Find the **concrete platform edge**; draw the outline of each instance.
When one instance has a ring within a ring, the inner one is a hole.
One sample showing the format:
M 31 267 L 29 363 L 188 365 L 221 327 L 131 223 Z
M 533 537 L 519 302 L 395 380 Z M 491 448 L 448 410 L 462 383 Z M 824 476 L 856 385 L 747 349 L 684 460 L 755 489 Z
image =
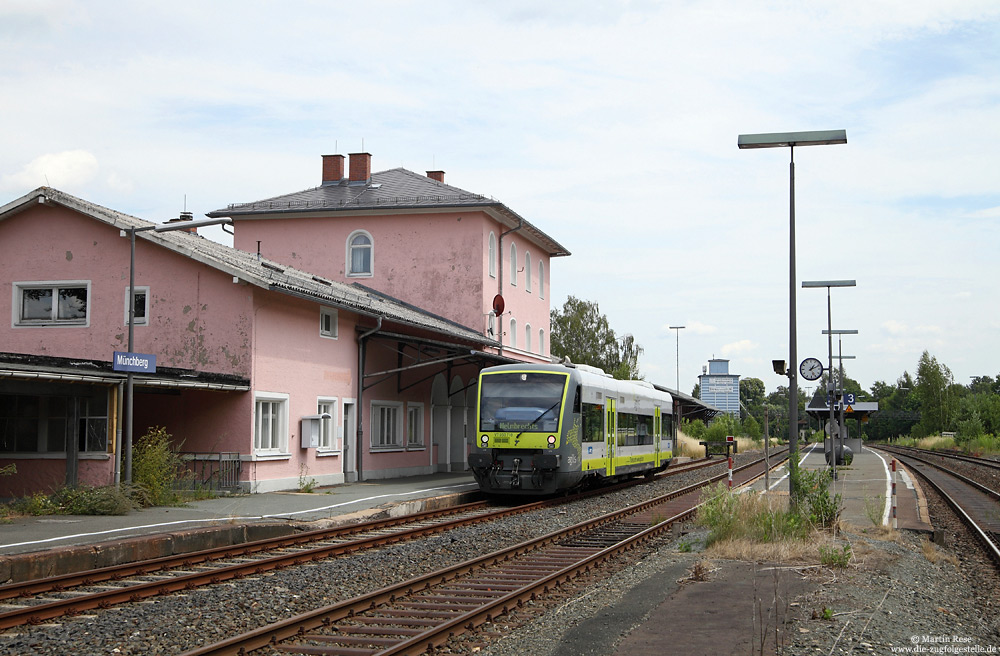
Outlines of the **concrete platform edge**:
M 327 519 L 312 521 L 235 523 L 196 529 L 180 530 L 74 546 L 57 547 L 42 551 L 0 556 L 0 584 L 9 584 L 168 556 L 286 536 L 298 532 L 405 515 L 427 510 L 435 510 L 463 504 L 479 498 L 478 490 L 391 503 L 375 508 L 365 509 Z

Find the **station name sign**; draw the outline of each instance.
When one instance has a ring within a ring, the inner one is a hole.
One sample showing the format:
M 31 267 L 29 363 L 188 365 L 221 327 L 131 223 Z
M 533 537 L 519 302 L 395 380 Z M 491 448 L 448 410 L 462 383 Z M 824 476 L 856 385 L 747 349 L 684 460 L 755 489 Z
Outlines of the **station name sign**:
M 145 373 L 156 373 L 156 355 L 139 353 L 121 352 L 116 351 L 113 355 L 113 371 L 119 371 Z

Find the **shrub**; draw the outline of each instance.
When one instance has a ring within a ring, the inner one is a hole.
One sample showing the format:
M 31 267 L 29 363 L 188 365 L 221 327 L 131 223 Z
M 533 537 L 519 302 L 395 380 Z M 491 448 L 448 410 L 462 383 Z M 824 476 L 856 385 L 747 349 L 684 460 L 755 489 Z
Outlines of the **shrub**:
M 697 441 L 703 440 L 706 428 L 705 423 L 700 419 L 695 419 L 697 420 L 689 421 L 685 420 L 683 424 L 682 431 Z
M 29 496 L 14 501 L 9 505 L 13 511 L 20 514 L 35 516 L 57 514 L 59 511 L 59 505 L 52 500 L 47 494 L 41 492 L 37 492 Z
M 821 558 L 821 563 L 827 566 L 841 568 L 846 568 L 848 565 L 852 556 L 852 552 L 850 544 L 846 544 L 841 548 L 837 548 L 836 546 L 820 545 L 819 550 Z
M 803 511 L 808 513 L 808 518 L 816 527 L 829 528 L 835 525 L 842 510 L 842 497 L 839 493 L 832 497 L 829 492 L 830 474 L 828 470 L 809 470 L 798 468 L 798 488 L 802 497 L 801 502 Z
M 134 444 L 132 463 L 132 482 L 135 489 L 131 491 L 134 500 L 141 506 L 170 505 L 180 502 L 180 497 L 175 488 L 175 483 L 182 477 L 185 470 L 183 461 L 180 456 L 172 447 L 170 434 L 162 427 L 153 427 Z
M 50 498 L 53 503 L 58 504 L 61 514 L 84 515 L 124 515 L 136 508 L 136 505 L 123 490 L 112 486 L 102 487 L 94 487 L 82 486 L 80 487 L 64 488 L 54 493 Z

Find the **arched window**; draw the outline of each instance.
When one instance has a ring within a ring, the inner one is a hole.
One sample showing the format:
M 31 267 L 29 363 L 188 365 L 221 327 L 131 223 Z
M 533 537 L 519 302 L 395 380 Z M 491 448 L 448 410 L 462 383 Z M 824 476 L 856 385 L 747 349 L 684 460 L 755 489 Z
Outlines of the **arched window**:
M 488 269 L 490 277 L 495 278 L 497 273 L 496 259 L 497 244 L 495 234 L 491 231 L 489 235 L 488 256 L 489 260 Z
M 347 243 L 347 276 L 369 276 L 373 275 L 373 241 L 370 234 L 364 231 L 356 231 L 349 236 Z
M 510 329 L 509 333 L 510 339 L 510 348 L 517 348 L 517 342 L 516 338 L 517 334 L 517 324 L 516 319 L 512 318 L 510 320 Z
M 538 355 L 545 355 L 544 329 L 539 329 L 538 342 Z
M 530 253 L 526 252 L 524 256 L 525 285 L 526 291 L 530 293 L 532 289 L 531 280 L 531 262 Z
M 538 274 L 539 284 L 538 282 L 539 298 L 545 299 L 544 293 L 545 287 L 545 279 L 544 275 L 545 271 L 544 262 L 540 260 L 538 266 Z
M 511 286 L 517 286 L 517 252 L 516 245 L 512 243 L 510 250 L 510 282 Z
M 532 349 L 531 347 L 532 337 L 532 330 L 530 324 L 525 324 L 525 344 L 524 349 L 530 353 Z

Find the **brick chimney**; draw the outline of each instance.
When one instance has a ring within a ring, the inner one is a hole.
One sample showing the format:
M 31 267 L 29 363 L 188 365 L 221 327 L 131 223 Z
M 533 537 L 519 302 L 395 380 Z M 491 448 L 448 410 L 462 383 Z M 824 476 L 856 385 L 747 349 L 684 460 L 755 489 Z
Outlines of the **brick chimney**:
M 349 155 L 350 160 L 349 165 L 349 180 L 352 182 L 367 182 L 371 177 L 371 154 L 367 153 L 353 153 Z
M 336 155 L 323 155 L 322 178 L 322 183 L 333 183 L 338 182 L 344 178 L 344 155 Z
M 440 183 L 444 183 L 445 171 L 439 170 L 434 171 L 427 171 L 427 177 L 432 179 Z
M 191 212 L 184 211 L 180 213 L 179 217 L 170 219 L 165 223 L 169 224 L 184 222 L 193 221 L 193 213 Z M 196 227 L 192 228 L 186 228 L 184 231 L 194 234 L 198 232 Z

